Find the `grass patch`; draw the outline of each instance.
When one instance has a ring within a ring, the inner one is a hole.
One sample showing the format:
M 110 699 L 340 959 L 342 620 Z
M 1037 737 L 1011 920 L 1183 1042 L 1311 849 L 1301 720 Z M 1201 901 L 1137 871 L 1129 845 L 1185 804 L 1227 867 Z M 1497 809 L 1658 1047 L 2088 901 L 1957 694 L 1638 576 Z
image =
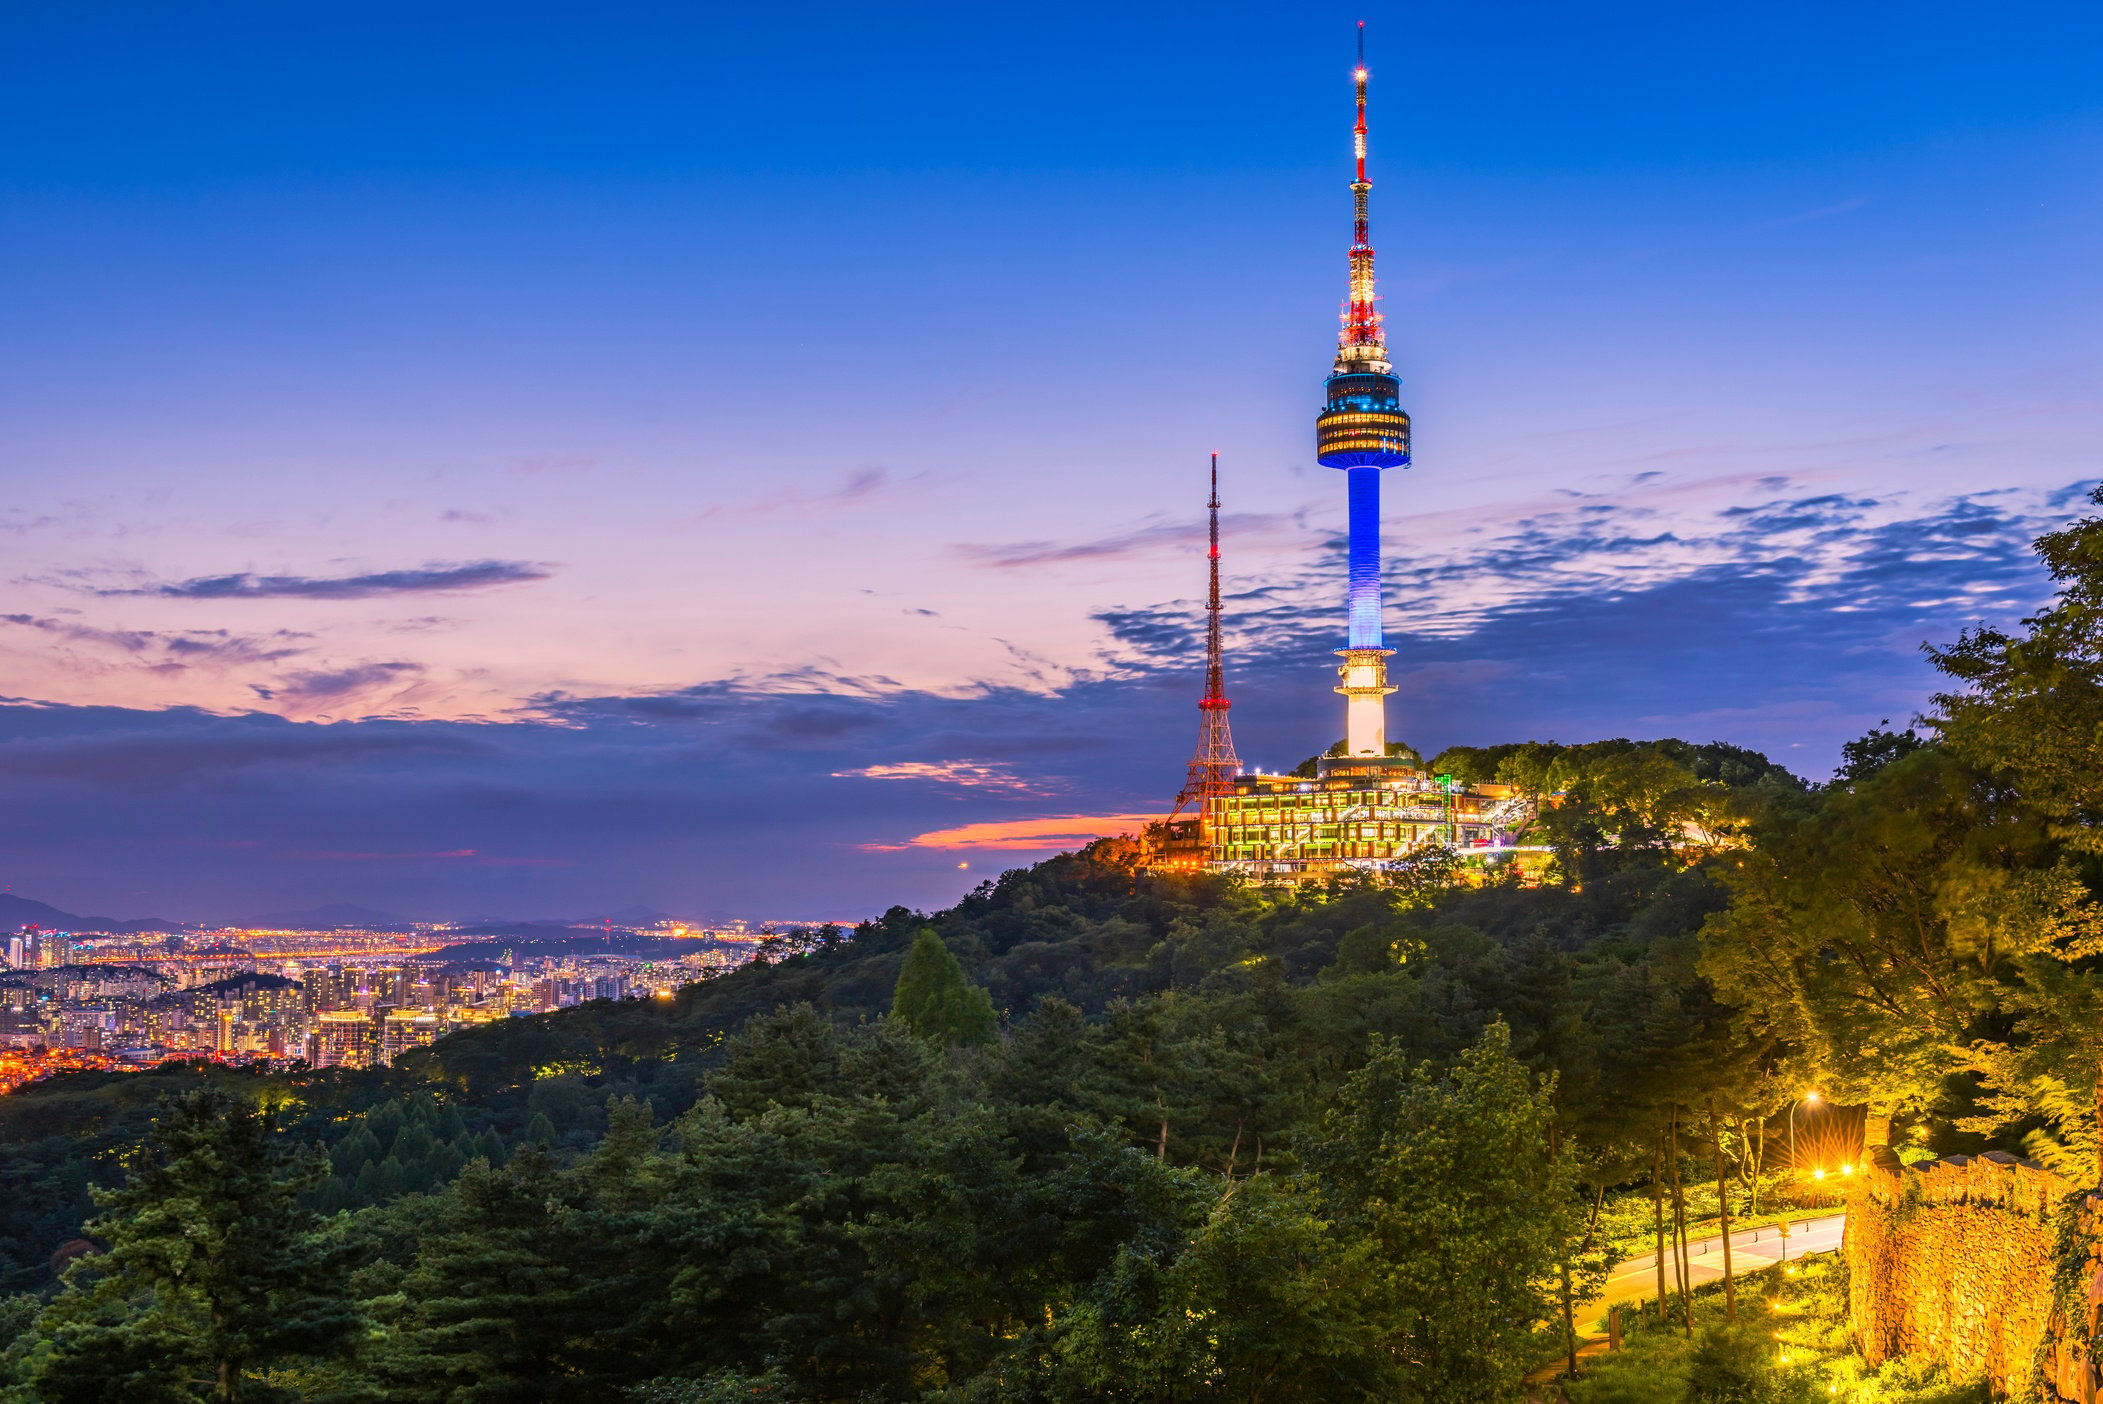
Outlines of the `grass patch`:
M 1872 1371 L 1855 1352 L 1847 1314 L 1846 1267 L 1836 1254 L 1825 1253 L 1742 1277 L 1738 1289 L 1739 1321 L 1727 1323 L 1721 1282 L 1698 1288 L 1694 1300 L 1694 1333 L 1690 1339 L 1676 1321 L 1668 1326 L 1652 1314 L 1624 1316 L 1624 1349 L 1587 1358 L 1585 1371 L 1566 1387 L 1571 1404 L 1987 1404 L 1989 1393 L 1983 1381 L 1951 1382 L 1939 1369 L 1911 1360 L 1892 1361 Z

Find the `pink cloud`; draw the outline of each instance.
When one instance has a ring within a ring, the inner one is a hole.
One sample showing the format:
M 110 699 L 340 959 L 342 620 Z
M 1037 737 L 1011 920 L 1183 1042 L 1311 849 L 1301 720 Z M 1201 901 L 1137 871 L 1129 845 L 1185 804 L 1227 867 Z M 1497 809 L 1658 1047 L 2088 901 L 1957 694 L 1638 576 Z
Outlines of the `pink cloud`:
M 1102 837 L 1133 833 L 1166 816 L 1156 813 L 1124 813 L 1099 816 L 1069 815 L 1020 820 L 982 822 L 923 833 L 899 844 L 863 844 L 862 848 L 872 851 L 898 851 L 917 848 L 952 851 L 1040 851 L 1075 848 Z

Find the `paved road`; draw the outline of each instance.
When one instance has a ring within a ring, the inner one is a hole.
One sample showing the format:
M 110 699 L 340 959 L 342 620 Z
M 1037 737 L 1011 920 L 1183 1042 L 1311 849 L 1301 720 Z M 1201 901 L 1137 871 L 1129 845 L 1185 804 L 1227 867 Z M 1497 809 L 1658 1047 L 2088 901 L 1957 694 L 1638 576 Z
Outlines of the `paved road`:
M 1793 1223 L 1786 1239 L 1775 1224 L 1734 1231 L 1730 1234 L 1733 1275 L 1739 1276 L 1768 1267 L 1782 1260 L 1839 1248 L 1846 1217 L 1843 1211 L 1827 1216 Z M 1582 1328 L 1588 1333 L 1603 1331 L 1607 1307 L 1657 1295 L 1656 1259 L 1653 1251 L 1626 1260 L 1615 1267 L 1600 1298 L 1586 1310 L 1592 1322 Z M 1720 1234 L 1689 1242 L 1689 1278 L 1694 1285 L 1718 1281 L 1725 1275 Z M 1669 1242 L 1665 1261 L 1668 1291 L 1675 1275 Z
M 1785 1238 L 1776 1224 L 1731 1233 L 1732 1276 L 1740 1277 L 1789 1259 L 1840 1248 L 1846 1217 L 1844 1211 L 1816 1219 L 1796 1221 Z M 1583 1307 L 1578 1319 L 1579 1355 L 1586 1358 L 1607 1349 L 1607 1309 L 1658 1295 L 1655 1250 L 1620 1262 L 1612 1271 L 1601 1297 Z M 1724 1278 L 1721 1235 L 1712 1235 L 1689 1242 L 1689 1280 L 1696 1286 Z M 1530 1398 L 1547 1398 L 1539 1389 L 1564 1372 L 1565 1362 L 1559 1358 L 1526 1375 Z M 1676 1278 L 1669 1243 L 1666 1261 L 1668 1291 Z

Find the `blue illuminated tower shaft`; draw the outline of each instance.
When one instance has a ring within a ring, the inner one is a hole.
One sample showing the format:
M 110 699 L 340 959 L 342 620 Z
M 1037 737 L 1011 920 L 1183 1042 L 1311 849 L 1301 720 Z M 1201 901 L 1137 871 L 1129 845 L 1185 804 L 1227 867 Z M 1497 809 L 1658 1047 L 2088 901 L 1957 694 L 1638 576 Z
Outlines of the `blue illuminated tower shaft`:
M 1382 649 L 1382 598 L 1380 532 L 1380 467 L 1360 466 L 1346 470 L 1349 505 L 1348 633 L 1347 649 Z
M 1349 582 L 1347 638 L 1337 691 L 1347 698 L 1346 753 L 1353 758 L 1386 758 L 1385 700 L 1395 689 L 1386 682 L 1386 660 L 1393 652 L 1383 647 L 1380 545 L 1380 472 L 1410 463 L 1409 418 L 1400 405 L 1399 384 L 1388 358 L 1375 289 L 1374 252 L 1369 241 L 1370 181 L 1367 176 L 1367 81 L 1361 24 L 1359 62 L 1354 74 L 1357 119 L 1353 134 L 1356 165 L 1353 183 L 1354 236 L 1349 255 L 1349 296 L 1344 306 L 1336 360 L 1326 383 L 1326 403 L 1317 420 L 1317 462 L 1346 471 L 1349 497 Z

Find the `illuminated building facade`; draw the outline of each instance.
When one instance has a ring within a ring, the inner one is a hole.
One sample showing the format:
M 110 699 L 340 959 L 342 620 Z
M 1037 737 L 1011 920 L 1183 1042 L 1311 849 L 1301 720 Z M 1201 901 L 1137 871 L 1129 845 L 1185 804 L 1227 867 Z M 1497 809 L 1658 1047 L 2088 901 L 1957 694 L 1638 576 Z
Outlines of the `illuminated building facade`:
M 309 1060 L 314 1067 L 340 1067 L 359 1068 L 371 1066 L 374 1058 L 375 1029 L 369 1014 L 353 1009 L 335 1009 L 318 1013 L 310 1027 Z
M 1435 844 L 1463 854 L 1507 851 L 1536 811 L 1531 801 L 1509 786 L 1461 786 L 1411 766 L 1354 767 L 1341 760 L 1312 779 L 1288 775 L 1246 775 L 1238 778 L 1234 792 L 1209 805 L 1209 868 L 1268 882 L 1316 879 L 1352 871 L 1373 872 Z
M 395 1009 L 388 1012 L 379 1026 L 380 1061 L 388 1063 L 401 1053 L 413 1048 L 427 1046 L 436 1040 L 441 1031 L 440 1020 L 435 1013 L 417 1009 Z

